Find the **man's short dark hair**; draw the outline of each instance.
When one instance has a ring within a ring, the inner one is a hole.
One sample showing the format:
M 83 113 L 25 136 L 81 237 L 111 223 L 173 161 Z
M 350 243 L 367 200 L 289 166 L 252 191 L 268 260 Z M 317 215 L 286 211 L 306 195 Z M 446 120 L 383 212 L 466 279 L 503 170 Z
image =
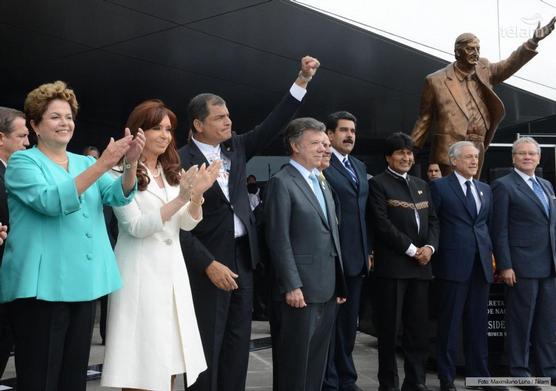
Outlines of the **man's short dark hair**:
M 390 156 L 397 150 L 408 149 L 413 151 L 415 147 L 415 143 L 412 138 L 408 135 L 402 132 L 396 132 L 389 136 L 385 141 L 385 155 Z
M 7 134 L 11 133 L 13 131 L 12 126 L 13 122 L 16 118 L 20 118 L 27 119 L 24 113 L 18 110 L 10 108 L 0 106 L 0 132 Z
M 339 111 L 331 114 L 327 117 L 325 122 L 326 126 L 326 130 L 334 131 L 337 128 L 339 120 L 346 120 L 353 121 L 355 125 L 357 125 L 357 121 L 356 117 L 352 114 L 346 111 Z
M 287 126 L 285 130 L 284 139 L 285 146 L 287 151 L 289 155 L 293 155 L 293 151 L 291 147 L 291 143 L 297 141 L 303 134 L 306 130 L 310 130 L 320 132 L 325 132 L 325 125 L 321 122 L 313 118 L 309 117 L 303 117 L 292 120 Z
M 83 150 L 83 154 L 86 155 L 87 155 L 88 152 L 96 152 L 100 154 L 100 153 L 99 149 L 95 146 L 86 146 Z
M 190 129 L 195 133 L 197 132 L 193 124 L 196 119 L 203 121 L 207 118 L 209 114 L 209 110 L 208 105 L 226 105 L 225 100 L 219 96 L 215 94 L 209 93 L 203 93 L 197 95 L 191 99 L 187 109 Z

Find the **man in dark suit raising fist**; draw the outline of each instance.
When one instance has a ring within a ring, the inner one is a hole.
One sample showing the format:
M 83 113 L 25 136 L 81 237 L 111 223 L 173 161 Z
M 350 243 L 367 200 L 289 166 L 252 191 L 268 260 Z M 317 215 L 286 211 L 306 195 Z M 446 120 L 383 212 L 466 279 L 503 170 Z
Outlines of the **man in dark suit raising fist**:
M 232 122 L 225 101 L 219 96 L 212 94 L 200 94 L 193 98 L 188 107 L 189 120 L 192 137 L 188 144 L 179 150 L 182 166 L 186 169 L 192 166 L 219 160 L 223 161 L 220 175 L 214 185 L 205 193 L 204 218 L 191 232 L 182 231 L 182 247 L 188 269 L 194 304 L 208 368 L 190 389 L 208 391 L 244 391 L 248 363 L 251 326 L 253 291 L 252 271 L 260 260 L 254 214 L 251 210 L 246 185 L 246 161 L 261 152 L 277 138 L 281 129 L 290 121 L 300 106 L 309 82 L 319 68 L 319 61 L 306 55 L 301 61 L 301 69 L 291 89 L 263 122 L 252 130 L 238 135 L 232 132 Z

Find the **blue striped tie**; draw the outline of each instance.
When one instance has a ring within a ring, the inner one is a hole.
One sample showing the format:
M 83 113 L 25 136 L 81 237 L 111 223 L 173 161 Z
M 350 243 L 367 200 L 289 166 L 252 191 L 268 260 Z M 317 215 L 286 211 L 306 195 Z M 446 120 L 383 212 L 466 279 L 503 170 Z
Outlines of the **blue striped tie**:
M 354 183 L 358 184 L 358 179 L 352 166 L 347 156 L 343 159 L 344 168 L 345 167 Z
M 549 216 L 549 207 L 546 195 L 537 181 L 537 180 L 532 177 L 528 179 L 532 182 L 532 188 L 534 192 L 541 202 L 544 208 L 546 215 Z

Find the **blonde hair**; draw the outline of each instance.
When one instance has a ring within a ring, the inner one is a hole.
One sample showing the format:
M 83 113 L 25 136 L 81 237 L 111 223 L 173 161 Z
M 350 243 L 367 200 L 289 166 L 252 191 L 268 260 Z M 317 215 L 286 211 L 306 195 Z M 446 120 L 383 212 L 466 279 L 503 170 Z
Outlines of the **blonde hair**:
M 62 81 L 54 81 L 56 82 L 43 84 L 31 91 L 26 97 L 24 105 L 24 110 L 28 119 L 37 123 L 41 122 L 43 115 L 51 101 L 56 99 L 66 101 L 69 105 L 75 120 L 78 109 L 78 103 L 74 91 L 68 87 L 66 83 Z

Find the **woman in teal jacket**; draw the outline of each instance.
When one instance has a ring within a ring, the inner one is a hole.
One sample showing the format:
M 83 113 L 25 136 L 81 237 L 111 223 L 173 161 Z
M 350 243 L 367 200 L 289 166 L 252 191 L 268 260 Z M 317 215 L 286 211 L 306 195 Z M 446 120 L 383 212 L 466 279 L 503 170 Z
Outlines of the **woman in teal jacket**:
M 111 142 L 98 160 L 68 152 L 66 148 L 73 135 L 75 118 L 78 107 L 74 92 L 61 81 L 42 85 L 28 94 L 24 109 L 38 140 L 37 147 L 14 153 L 9 161 L 5 176 L 10 218 L 9 235 L 0 272 L 0 301 L 7 302 L 15 337 L 16 353 L 17 388 L 24 391 L 77 391 L 86 389 L 86 375 L 94 317 L 94 300 L 119 288 L 121 283 L 117 265 L 106 232 L 102 209 L 103 204 L 121 206 L 130 202 L 134 194 L 137 162 L 145 141 L 142 131 L 134 139 L 127 129 L 124 138 Z M 124 176 L 115 180 L 106 172 L 123 157 L 126 162 Z

